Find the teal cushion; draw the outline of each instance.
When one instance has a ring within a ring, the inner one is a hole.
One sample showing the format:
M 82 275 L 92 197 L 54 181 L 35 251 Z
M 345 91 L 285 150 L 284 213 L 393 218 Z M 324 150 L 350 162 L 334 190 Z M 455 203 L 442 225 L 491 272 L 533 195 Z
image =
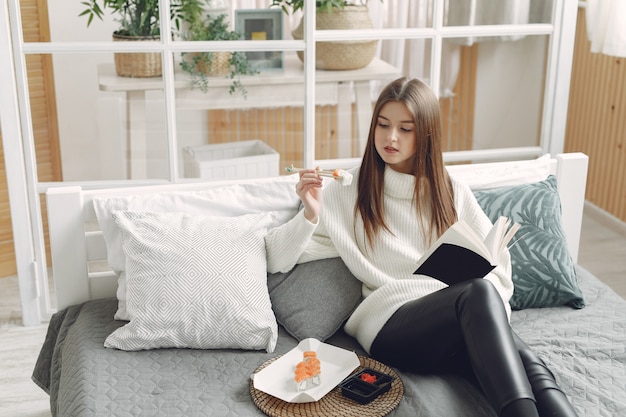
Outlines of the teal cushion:
M 493 223 L 500 216 L 505 216 L 522 225 L 512 242 L 518 240 L 510 250 L 512 266 L 512 277 L 515 289 L 510 303 L 512 308 L 518 310 L 529 308 L 561 306 L 565 305 L 575 308 L 584 308 L 583 296 L 578 284 L 574 263 L 569 253 L 565 236 L 561 222 L 561 205 L 557 187 L 556 177 L 551 176 L 543 181 L 516 186 L 474 192 L 478 202 Z

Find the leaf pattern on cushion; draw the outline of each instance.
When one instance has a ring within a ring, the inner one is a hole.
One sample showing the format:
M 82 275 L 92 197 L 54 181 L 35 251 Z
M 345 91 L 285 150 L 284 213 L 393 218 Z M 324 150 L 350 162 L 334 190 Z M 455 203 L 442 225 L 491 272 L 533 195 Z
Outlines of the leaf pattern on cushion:
M 512 308 L 518 310 L 527 308 L 548 307 L 567 305 L 573 308 L 584 308 L 582 293 L 579 287 L 573 261 L 568 251 L 564 232 L 561 223 L 561 205 L 555 176 L 551 176 L 543 181 L 517 186 L 474 192 L 479 204 L 493 223 L 500 216 L 505 216 L 522 225 L 513 240 L 519 239 L 510 250 L 512 266 L 512 277 L 515 288 L 513 296 L 510 302 Z

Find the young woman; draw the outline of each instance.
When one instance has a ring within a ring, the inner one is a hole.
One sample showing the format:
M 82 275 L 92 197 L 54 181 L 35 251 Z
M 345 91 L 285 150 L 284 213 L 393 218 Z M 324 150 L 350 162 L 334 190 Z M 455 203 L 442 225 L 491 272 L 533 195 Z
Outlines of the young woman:
M 322 179 L 313 169 L 301 171 L 296 190 L 305 208 L 288 223 L 269 231 L 266 240 L 269 272 L 288 271 L 297 263 L 340 256 L 351 271 L 363 284 L 364 299 L 344 327 L 374 358 L 400 369 L 418 372 L 432 372 L 454 364 L 469 363 L 487 398 L 500 416 L 575 416 L 573 409 L 545 365 L 512 331 L 509 324 L 509 300 L 513 292 L 509 254 L 505 251 L 496 268 L 483 279 L 474 279 L 450 286 L 430 277 L 413 274 L 417 260 L 441 234 L 457 220 L 462 219 L 484 237 L 492 226 L 468 187 L 448 175 L 443 162 L 440 144 L 441 126 L 438 99 L 426 84 L 416 79 L 400 78 L 384 88 L 375 106 L 368 139 L 361 166 L 352 170 L 354 178 L 350 187 L 333 182 L 322 189 Z

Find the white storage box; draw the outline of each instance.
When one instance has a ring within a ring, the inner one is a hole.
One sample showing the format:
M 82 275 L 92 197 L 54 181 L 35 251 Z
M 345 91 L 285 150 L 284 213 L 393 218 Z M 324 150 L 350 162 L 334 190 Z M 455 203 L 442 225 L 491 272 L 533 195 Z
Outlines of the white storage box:
M 186 147 L 184 151 L 184 163 L 185 177 L 190 178 L 223 179 L 237 179 L 279 176 L 279 153 L 260 140 L 250 140 L 248 141 L 235 142 Z

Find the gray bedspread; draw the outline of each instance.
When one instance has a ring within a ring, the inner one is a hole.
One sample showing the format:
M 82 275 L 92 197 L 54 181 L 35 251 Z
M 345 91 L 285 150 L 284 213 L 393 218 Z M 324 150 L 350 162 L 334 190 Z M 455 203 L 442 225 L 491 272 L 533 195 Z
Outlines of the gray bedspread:
M 297 345 L 297 341 L 281 329 L 275 353 L 232 350 L 211 351 L 183 349 L 166 349 L 136 352 L 126 352 L 103 348 L 103 342 L 107 335 L 124 323 L 112 319 L 116 308 L 116 299 L 92 300 L 63 310 L 53 316 L 33 374 L 33 380 L 50 395 L 52 415 L 61 417 L 104 416 L 254 416 L 263 415 L 252 402 L 249 392 L 249 377 L 256 368 L 270 358 L 288 351 Z M 578 275 L 587 305 L 583 310 L 574 310 L 567 307 L 517 311 L 513 313 L 512 324 L 517 333 L 547 362 L 581 416 L 626 416 L 626 302 L 585 270 L 578 268 Z M 473 382 L 459 374 L 421 375 L 399 372 L 405 387 L 404 398 L 390 416 L 467 416 L 470 409 L 473 416 L 495 416 Z M 327 342 L 363 353 L 355 341 L 341 331 Z

